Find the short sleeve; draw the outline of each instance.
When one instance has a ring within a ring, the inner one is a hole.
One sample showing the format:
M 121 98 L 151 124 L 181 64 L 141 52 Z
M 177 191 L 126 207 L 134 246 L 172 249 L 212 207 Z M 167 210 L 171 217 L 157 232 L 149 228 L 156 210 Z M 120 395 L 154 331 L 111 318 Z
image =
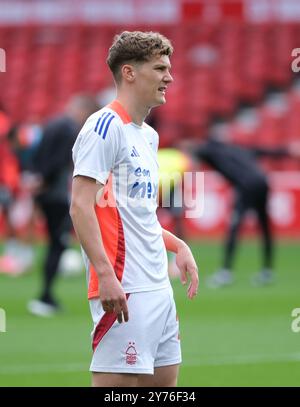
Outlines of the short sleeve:
M 120 132 L 120 126 L 116 117 L 112 112 L 107 111 L 93 114 L 84 125 L 77 138 L 72 150 L 73 156 L 74 168 L 73 177 L 80 175 L 93 178 L 99 182 L 105 185 L 110 173 L 114 167 L 116 161 L 119 148 Z

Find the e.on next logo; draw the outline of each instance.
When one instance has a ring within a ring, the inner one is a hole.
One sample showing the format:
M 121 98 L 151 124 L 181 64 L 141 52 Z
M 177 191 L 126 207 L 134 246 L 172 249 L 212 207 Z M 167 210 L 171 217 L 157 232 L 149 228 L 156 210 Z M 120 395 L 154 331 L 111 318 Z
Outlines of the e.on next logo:
M 5 309 L 0 308 L 0 333 L 2 332 L 6 332 L 6 314 L 4 310 Z
M 4 49 L 0 48 L 0 73 L 6 72 L 6 54 Z

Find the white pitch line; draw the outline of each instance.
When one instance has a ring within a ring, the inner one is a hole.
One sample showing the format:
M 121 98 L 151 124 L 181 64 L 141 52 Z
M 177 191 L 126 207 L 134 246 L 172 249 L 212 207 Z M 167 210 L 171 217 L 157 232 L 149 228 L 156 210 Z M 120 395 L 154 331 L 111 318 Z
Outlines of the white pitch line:
M 300 362 L 300 353 L 291 353 L 289 354 L 267 355 L 246 355 L 219 357 L 217 358 L 198 360 L 186 358 L 183 362 L 183 367 L 208 366 L 241 365 L 265 363 L 296 362 Z M 88 372 L 89 367 L 88 364 L 82 363 L 74 363 L 70 364 L 54 364 L 16 365 L 0 366 L 0 375 L 31 374 L 74 372 Z

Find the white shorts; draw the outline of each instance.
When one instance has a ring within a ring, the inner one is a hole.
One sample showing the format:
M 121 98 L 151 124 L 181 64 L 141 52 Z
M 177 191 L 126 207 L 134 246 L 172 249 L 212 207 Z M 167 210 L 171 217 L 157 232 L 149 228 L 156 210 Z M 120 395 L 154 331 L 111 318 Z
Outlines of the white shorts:
M 94 324 L 92 335 L 94 351 L 90 371 L 95 372 L 144 374 L 154 374 L 154 367 L 168 366 L 181 363 L 181 351 L 179 333 L 179 328 L 172 287 L 149 292 L 141 292 L 128 294 L 129 322 L 119 324 L 116 319 L 116 314 L 104 312 L 99 298 L 90 300 L 90 306 Z

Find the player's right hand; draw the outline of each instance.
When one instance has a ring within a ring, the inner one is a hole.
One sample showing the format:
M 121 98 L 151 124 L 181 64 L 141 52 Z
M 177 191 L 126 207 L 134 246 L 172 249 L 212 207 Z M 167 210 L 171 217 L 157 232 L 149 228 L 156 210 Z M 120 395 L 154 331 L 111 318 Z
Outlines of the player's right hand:
M 110 313 L 116 313 L 117 319 L 119 323 L 126 322 L 129 320 L 129 316 L 126 296 L 122 287 L 119 281 L 113 273 L 108 275 L 102 275 L 99 279 L 99 294 L 101 303 L 103 308 L 105 312 Z

